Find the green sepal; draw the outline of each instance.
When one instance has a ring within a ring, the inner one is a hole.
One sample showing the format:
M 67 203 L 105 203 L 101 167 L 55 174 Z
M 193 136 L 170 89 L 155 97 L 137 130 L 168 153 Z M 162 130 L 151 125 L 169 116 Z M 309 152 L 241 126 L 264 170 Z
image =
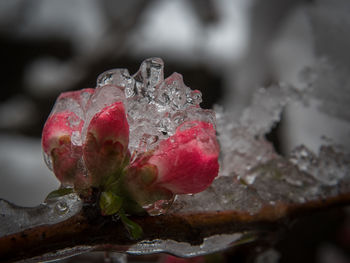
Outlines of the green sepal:
M 119 196 L 109 191 L 107 192 L 103 192 L 101 193 L 99 203 L 102 215 L 112 215 L 117 213 L 121 208 L 123 201 L 123 199 Z
M 70 194 L 74 192 L 74 189 L 72 188 L 60 188 L 62 189 L 58 189 L 53 191 L 48 194 L 45 200 L 57 198 L 62 196 Z
M 132 238 L 136 240 L 141 238 L 143 234 L 143 231 L 140 225 L 139 225 L 135 222 L 129 219 L 126 215 L 123 209 L 121 209 L 118 214 L 119 214 L 121 220 L 127 230 L 131 236 Z
M 125 186 L 125 180 L 124 182 L 125 173 L 123 170 L 120 177 L 112 177 L 112 176 L 108 178 L 106 185 L 104 189 L 105 192 L 109 192 L 116 193 L 123 198 L 123 208 L 126 213 L 134 215 L 141 215 L 145 214 L 145 210 L 134 200 Z

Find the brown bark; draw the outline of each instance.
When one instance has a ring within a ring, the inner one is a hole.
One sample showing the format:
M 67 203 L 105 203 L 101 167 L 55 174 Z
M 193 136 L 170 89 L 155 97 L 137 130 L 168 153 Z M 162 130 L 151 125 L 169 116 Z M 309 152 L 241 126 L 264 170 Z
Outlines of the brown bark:
M 298 204 L 277 203 L 273 206 L 269 205 L 263 207 L 259 212 L 254 215 L 235 211 L 226 211 L 178 214 L 171 214 L 159 216 L 131 217 L 144 229 L 143 240 L 162 239 L 170 239 L 189 243 L 195 245 L 202 244 L 203 238 L 218 234 L 223 234 L 247 231 L 252 231 L 257 234 L 258 239 L 265 237 L 269 233 L 275 233 L 285 228 L 289 220 L 319 210 L 328 209 L 332 207 L 350 204 L 350 193 L 340 196 Z M 113 220 L 109 217 L 102 217 L 92 206 L 85 206 L 79 213 L 67 220 L 57 224 L 40 226 L 25 230 L 21 232 L 5 236 L 0 238 L 0 257 L 2 262 L 13 262 L 18 260 L 34 258 L 46 254 L 82 246 L 90 246 L 95 250 L 103 250 L 126 251 L 128 246 L 139 242 L 131 239 L 121 222 Z

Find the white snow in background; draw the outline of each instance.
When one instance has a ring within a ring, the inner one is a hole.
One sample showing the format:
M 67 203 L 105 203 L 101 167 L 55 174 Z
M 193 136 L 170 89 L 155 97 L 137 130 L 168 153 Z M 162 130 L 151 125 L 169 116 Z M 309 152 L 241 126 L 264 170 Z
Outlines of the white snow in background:
M 248 40 L 248 33 L 247 28 L 248 20 L 248 16 L 247 16 L 252 0 L 219 0 L 215 1 L 220 15 L 220 19 L 217 24 L 209 26 L 204 33 L 205 37 L 203 38 L 201 43 L 203 46 L 203 53 L 207 55 L 211 61 L 216 60 L 227 63 L 239 60 L 246 50 L 245 48 Z
M 29 125 L 33 122 L 37 121 L 36 116 L 36 109 L 33 101 L 23 96 L 16 96 L 9 99 L 0 104 L 0 129 L 14 129 Z
M 149 11 L 144 14 L 144 21 L 131 38 L 130 41 L 130 45 L 134 48 L 133 52 L 137 53 L 168 52 L 179 55 L 182 57 L 189 56 L 193 58 L 197 49 L 197 43 L 196 38 L 200 37 L 199 22 L 193 14 L 187 2 L 182 0 L 177 1 L 156 1 L 149 7 Z
M 73 1 L 67 0 L 62 0 L 58 1 L 37 1 L 29 10 L 30 13 L 26 16 L 26 23 L 21 25 L 19 35 L 32 38 L 37 37 L 42 37 L 43 35 L 52 36 L 57 36 L 66 37 L 72 41 L 78 53 L 89 50 L 97 44 L 99 39 L 103 34 L 106 26 L 106 22 L 100 7 L 100 4 L 98 0 L 77 0 Z
M 303 144 L 316 153 L 320 146 L 326 142 L 321 138 L 324 137 L 329 138 L 335 144 L 343 146 L 346 150 L 350 152 L 350 123 L 322 112 L 319 109 L 320 102 L 316 100 L 310 100 L 307 106 L 300 102 L 296 102 L 289 104 L 285 113 L 285 118 L 287 121 L 283 127 L 283 139 L 286 152 L 289 152 L 298 145 Z
M 313 46 L 313 40 L 311 26 L 305 8 L 300 7 L 295 10 L 287 20 L 286 24 L 278 35 L 271 48 L 270 54 L 272 62 L 272 66 L 275 73 L 281 81 L 294 85 L 297 88 L 303 85 L 300 78 L 300 71 L 306 67 L 310 67 L 315 61 Z
M 65 83 L 66 82 L 73 83 L 80 80 L 81 73 L 79 68 L 75 65 L 68 62 L 62 62 L 57 59 L 53 57 L 45 57 L 37 59 L 31 62 L 26 69 L 24 77 L 24 81 L 26 82 L 27 88 L 29 92 L 37 97 L 45 97 L 62 92 L 62 87 L 61 84 L 63 79 Z
M 40 140 L 38 139 L 33 139 L 22 136 L 11 135 L 2 133 L 0 136 L 0 165 L 1 169 L 0 176 L 0 198 L 5 199 L 18 205 L 27 206 L 34 206 L 42 203 L 49 192 L 58 188 L 59 184 L 55 177 L 46 166 L 43 159 Z
M 144 16 L 144 22 L 134 33 L 129 42 L 133 49 L 132 53 L 139 56 L 152 54 L 157 55 L 162 54 L 166 54 L 175 60 L 186 58 L 187 61 L 199 61 L 210 64 L 218 62 L 221 63 L 226 63 L 239 58 L 243 51 L 247 40 L 246 37 L 246 14 L 251 1 L 244 1 L 240 0 L 234 1 L 224 0 L 214 1 L 218 8 L 220 18 L 217 24 L 211 25 L 206 28 L 202 27 L 191 7 L 190 4 L 183 0 L 177 1 L 155 1 Z

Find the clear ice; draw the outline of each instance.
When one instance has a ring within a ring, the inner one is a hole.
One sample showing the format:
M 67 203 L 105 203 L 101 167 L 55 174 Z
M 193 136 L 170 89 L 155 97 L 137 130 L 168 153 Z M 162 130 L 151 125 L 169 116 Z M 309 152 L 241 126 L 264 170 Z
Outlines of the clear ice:
M 233 120 L 229 112 L 225 112 L 218 106 L 216 112 L 218 138 L 220 145 L 220 169 L 219 176 L 207 190 L 194 195 L 182 195 L 178 196 L 170 211 L 175 213 L 190 212 L 235 210 L 249 213 L 253 215 L 259 212 L 263 206 L 276 204 L 277 202 L 294 203 L 301 203 L 322 198 L 327 198 L 350 192 L 350 154 L 334 145 L 324 145 L 320 147 L 318 154 L 314 153 L 303 145 L 297 147 L 286 157 L 280 156 L 274 149 L 272 144 L 266 140 L 265 136 L 280 119 L 283 109 L 290 101 L 301 100 L 307 100 L 310 96 L 306 89 L 297 89 L 284 84 L 280 84 L 258 90 L 254 96 L 251 106 L 247 108 L 238 120 Z
M 105 107 L 115 102 L 122 101 L 126 109 L 128 124 L 129 122 L 129 150 L 136 155 L 143 152 L 153 149 L 158 145 L 160 141 L 166 139 L 174 134 L 177 127 L 185 121 L 198 120 L 209 122 L 215 126 L 215 113 L 211 110 L 205 110 L 199 107 L 202 100 L 200 91 L 191 89 L 184 84 L 182 76 L 178 73 L 174 73 L 165 80 L 163 75 L 164 67 L 163 61 L 159 58 L 150 58 L 142 62 L 139 70 L 134 75 L 130 75 L 127 69 L 115 69 L 107 71 L 98 76 L 97 85 L 93 94 L 87 91 L 74 97 L 61 95 L 58 99 L 51 113 L 52 114 L 68 110 L 76 115 L 69 123 L 74 130 L 72 136 L 72 144 L 76 145 L 80 145 L 84 142 L 87 128 L 93 116 Z M 51 166 L 49 158 L 45 156 L 46 163 L 50 169 Z M 79 130 L 79 123 L 84 122 L 81 134 Z
M 175 133 L 176 128 L 182 123 L 189 120 L 204 120 L 215 124 L 215 116 L 213 112 L 209 110 L 204 110 L 199 107 L 199 103 L 202 101 L 200 92 L 196 90 L 192 90 L 184 84 L 182 76 L 178 73 L 174 73 L 165 80 L 163 75 L 164 67 L 163 61 L 159 58 L 151 58 L 146 60 L 142 63 L 138 72 L 131 76 L 127 69 L 117 69 L 108 71 L 103 73 L 98 77 L 96 91 L 108 96 L 109 92 L 101 92 L 105 89 L 117 89 L 123 91 L 124 94 L 120 96 L 127 110 L 127 117 L 130 128 L 129 145 L 130 152 L 142 152 L 152 149 L 157 146 L 160 141 L 167 138 Z
M 151 58 L 143 62 L 138 72 L 131 76 L 126 69 L 118 69 L 107 71 L 99 76 L 95 93 L 91 96 L 87 91 L 77 100 L 62 98 L 55 104 L 54 113 L 67 108 L 76 113 L 77 118 L 71 120 L 72 127 L 77 127 L 82 119 L 86 122 L 81 135 L 77 130 L 73 143 L 80 145 L 84 140 L 86 125 L 95 113 L 117 100 L 122 100 L 127 110 L 127 116 L 130 127 L 130 150 L 140 152 L 152 149 L 163 139 L 173 135 L 177 126 L 187 120 L 198 119 L 207 121 L 217 125 L 218 139 L 221 147 L 219 176 L 207 190 L 194 195 L 178 195 L 168 213 L 191 213 L 207 211 L 221 211 L 234 210 L 240 212 L 247 212 L 253 215 L 258 213 L 262 207 L 282 202 L 289 204 L 303 203 L 312 200 L 327 198 L 350 192 L 350 157 L 348 153 L 332 145 L 323 145 L 316 154 L 301 144 L 288 155 L 284 157 L 277 154 L 272 144 L 266 140 L 265 136 L 280 120 L 283 109 L 289 101 L 306 100 L 315 96 L 307 89 L 311 74 L 315 86 L 317 83 L 317 75 L 321 70 L 316 66 L 311 71 L 303 89 L 282 84 L 260 89 L 254 96 L 251 106 L 247 108 L 238 120 L 233 120 L 230 113 L 217 106 L 215 117 L 212 111 L 199 108 L 201 97 L 200 92 L 192 90 L 185 86 L 181 75 L 175 73 L 163 80 L 163 63 L 161 59 Z M 3 200 L 0 201 L 0 214 L 1 218 L 0 235 L 7 235 L 27 228 L 44 224 L 53 224 L 68 218 L 81 209 L 81 201 L 75 195 L 68 195 L 55 200 L 50 200 L 36 208 L 23 208 L 17 207 Z M 245 236 L 244 232 L 206 237 L 202 245 L 196 246 L 171 240 L 144 240 L 130 247 L 127 253 L 134 254 L 143 254 L 166 252 L 185 257 L 208 254 L 233 244 Z M 325 78 L 322 74 L 318 78 Z
M 36 207 L 19 207 L 4 200 L 0 199 L 0 216 L 1 220 L 0 229 L 0 237 L 11 234 L 16 233 L 35 226 L 55 224 L 68 219 L 80 211 L 82 207 L 82 203 L 79 197 L 76 194 L 72 193 L 56 198 L 46 199 L 44 203 Z

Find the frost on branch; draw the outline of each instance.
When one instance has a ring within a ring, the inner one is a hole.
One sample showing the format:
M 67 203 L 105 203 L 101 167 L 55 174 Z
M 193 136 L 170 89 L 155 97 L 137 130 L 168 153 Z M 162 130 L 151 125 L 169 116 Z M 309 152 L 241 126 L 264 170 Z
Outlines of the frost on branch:
M 192 196 L 179 196 L 173 207 L 174 212 L 224 211 L 231 210 L 245 212 L 255 216 L 266 206 L 273 206 L 279 203 L 290 204 L 302 204 L 312 201 L 339 196 L 350 192 L 350 158 L 349 154 L 332 145 L 325 145 L 320 148 L 318 153 L 314 153 L 303 145 L 295 148 L 286 158 L 277 154 L 270 143 L 266 140 L 264 135 L 279 121 L 283 110 L 287 102 L 303 98 L 303 92 L 294 88 L 283 84 L 258 90 L 254 97 L 252 104 L 244 113 L 238 121 L 231 120 L 230 114 L 217 109 L 217 129 L 219 134 L 218 138 L 221 148 L 221 155 L 219 176 L 207 190 Z

